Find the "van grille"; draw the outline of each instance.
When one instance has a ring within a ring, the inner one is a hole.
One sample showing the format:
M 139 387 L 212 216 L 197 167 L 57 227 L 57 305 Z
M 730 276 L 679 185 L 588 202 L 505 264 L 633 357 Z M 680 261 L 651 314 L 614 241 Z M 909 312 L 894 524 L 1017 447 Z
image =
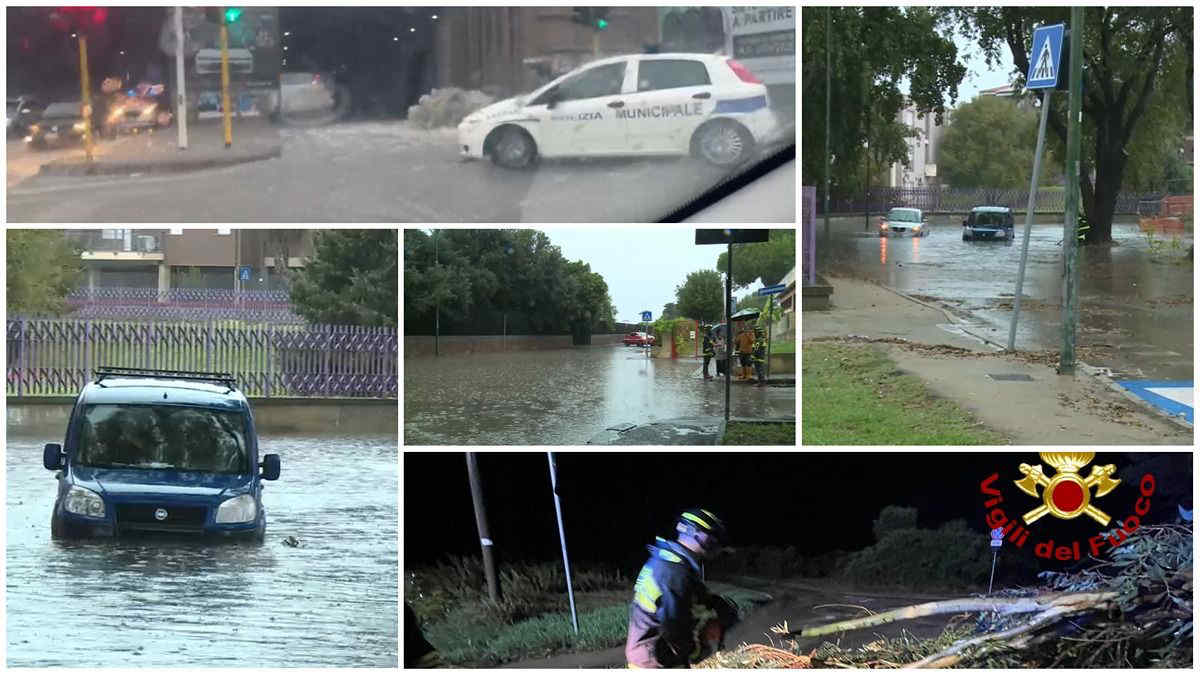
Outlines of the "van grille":
M 117 526 L 124 529 L 175 531 L 180 530 L 199 530 L 203 528 L 207 514 L 207 507 L 189 506 L 177 506 L 150 504 L 117 504 L 116 509 Z M 164 508 L 167 512 L 167 517 L 163 520 L 158 520 L 155 516 L 155 511 L 159 508 Z

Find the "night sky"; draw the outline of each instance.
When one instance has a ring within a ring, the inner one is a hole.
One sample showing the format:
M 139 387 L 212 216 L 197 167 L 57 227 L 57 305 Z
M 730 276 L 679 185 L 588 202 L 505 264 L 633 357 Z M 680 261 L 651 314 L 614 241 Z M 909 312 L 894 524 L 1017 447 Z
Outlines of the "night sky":
M 691 507 L 709 508 L 727 521 L 734 545 L 794 546 L 802 553 L 860 549 L 873 543 L 872 522 L 884 505 L 917 506 L 920 527 L 933 527 L 963 517 L 986 538 L 984 497 L 979 484 L 993 472 L 1000 472 L 998 486 L 1013 519 L 1042 503 L 1015 488 L 1019 463 L 1042 464 L 1035 452 L 1004 453 L 964 450 L 946 453 L 850 453 L 562 452 L 556 454 L 568 544 L 573 559 L 609 563 L 636 569 L 655 535 L 670 536 L 679 511 Z M 449 554 L 480 554 L 463 452 L 404 454 L 404 554 L 406 567 L 432 562 Z M 561 555 L 545 452 L 483 452 L 478 454 L 492 534 L 501 555 L 508 559 L 553 560 Z M 1093 463 L 1115 464 L 1123 483 L 1106 496 L 1092 502 L 1117 521 L 1133 513 L 1139 477 L 1149 470 L 1158 481 L 1145 522 L 1175 522 L 1179 502 L 1191 508 L 1192 454 L 1098 453 Z M 1069 522 L 1046 517 L 1032 527 L 1038 536 L 1087 539 L 1101 527 L 1082 515 Z

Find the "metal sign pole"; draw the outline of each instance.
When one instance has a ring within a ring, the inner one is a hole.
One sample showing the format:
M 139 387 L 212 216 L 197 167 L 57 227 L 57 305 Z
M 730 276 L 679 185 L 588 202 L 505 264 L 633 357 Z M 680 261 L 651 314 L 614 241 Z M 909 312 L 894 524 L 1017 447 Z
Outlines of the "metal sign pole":
M 732 328 L 731 321 L 731 280 L 733 265 L 733 256 L 732 241 L 727 246 L 727 260 L 725 298 L 726 354 L 725 365 L 725 401 L 724 418 L 727 423 L 730 417 L 731 357 Z
M 1081 129 L 1082 41 L 1084 27 L 1082 7 L 1071 7 L 1071 25 L 1076 28 L 1070 34 L 1070 71 L 1068 116 L 1065 219 L 1063 240 L 1064 270 L 1062 312 L 1063 338 L 1060 360 L 1059 373 L 1065 375 L 1073 375 L 1075 371 L 1076 324 L 1078 319 L 1078 254 L 1079 250 L 1077 234 L 1080 196 L 1079 181 Z
M 998 553 L 998 549 L 993 549 L 993 561 L 991 569 L 991 574 L 989 578 L 989 582 L 988 595 L 992 594 L 994 576 L 996 561 Z
M 488 594 L 491 601 L 498 602 L 501 597 L 500 579 L 497 572 L 494 548 L 494 542 L 491 538 L 486 513 L 486 509 L 481 482 L 475 454 L 467 451 L 466 456 L 469 482 L 473 501 L 478 533 L 480 538 L 482 559 L 488 590 Z
M 558 490 L 554 452 L 547 452 L 552 491 L 554 499 L 564 566 L 573 629 L 575 633 L 579 634 L 579 628 L 575 601 L 573 593 L 572 579 L 565 535 L 560 498 Z
M 1011 320 L 1007 347 L 1009 351 L 1015 350 L 1016 331 L 1019 318 L 1024 275 L 1028 256 L 1030 237 L 1032 227 L 1037 188 L 1040 177 L 1040 170 L 1045 138 L 1046 123 L 1049 111 L 1051 89 L 1045 89 L 1043 93 L 1042 108 L 1035 154 L 1033 170 L 1027 202 L 1026 221 L 1014 298 L 1014 312 Z

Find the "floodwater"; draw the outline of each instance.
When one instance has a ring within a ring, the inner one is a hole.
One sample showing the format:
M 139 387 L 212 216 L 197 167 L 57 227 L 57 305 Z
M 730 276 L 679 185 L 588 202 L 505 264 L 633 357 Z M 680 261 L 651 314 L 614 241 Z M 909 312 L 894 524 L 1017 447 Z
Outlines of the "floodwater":
M 1132 377 L 1156 379 L 1192 379 L 1193 325 L 1192 263 L 1182 256 L 1192 242 L 1191 238 L 1172 244 L 1170 238 L 1158 238 L 1163 250 L 1152 254 L 1150 241 L 1132 224 L 1113 224 L 1114 246 L 1085 246 L 1080 249 L 1080 318 L 1076 343 L 1091 350 L 1081 359 Z M 1007 345 L 1024 224 L 1017 224 L 1015 242 L 961 241 L 960 221 L 938 221 L 923 238 L 880 238 L 843 230 L 821 254 L 827 270 L 870 279 L 916 296 L 948 303 L 961 315 L 970 315 L 987 337 Z M 1017 338 L 1017 348 L 1058 350 L 1061 346 L 1062 225 L 1035 225 L 1032 230 Z
M 724 412 L 724 380 L 701 380 L 699 359 L 647 358 L 643 349 L 616 345 L 554 350 L 407 358 L 404 367 L 404 431 L 406 444 L 582 444 L 609 426 L 620 423 L 637 424 L 680 417 L 721 416 Z M 730 397 L 731 416 L 758 417 L 795 416 L 795 387 L 755 387 L 734 383 Z M 710 363 L 710 374 L 715 374 L 715 363 Z
M 62 438 L 21 438 L 10 426 L 7 450 L 7 661 L 8 667 L 297 667 L 301 666 L 398 667 L 397 439 L 393 436 L 261 436 L 260 452 L 281 455 L 281 479 L 265 483 L 263 500 L 269 516 L 263 545 L 132 539 L 59 544 L 50 539 L 50 519 L 55 493 L 53 474 L 42 467 L 42 445 Z M 296 549 L 282 543 L 289 535 L 300 540 Z

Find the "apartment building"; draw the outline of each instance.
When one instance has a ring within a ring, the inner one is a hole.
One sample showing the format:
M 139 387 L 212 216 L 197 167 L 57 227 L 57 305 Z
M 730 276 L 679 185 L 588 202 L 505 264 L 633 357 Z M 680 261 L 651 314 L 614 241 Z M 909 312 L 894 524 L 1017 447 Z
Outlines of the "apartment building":
M 274 290 L 286 287 L 286 270 L 303 267 L 313 250 L 313 230 L 269 229 L 208 229 L 173 228 L 169 229 L 92 229 L 66 230 L 67 237 L 82 247 L 81 258 L 87 270 L 86 281 L 88 289 L 121 287 L 156 288 L 161 292 L 180 287 L 246 290 Z
M 938 151 L 944 131 L 944 126 L 936 122 L 934 115 L 921 113 L 910 102 L 898 112 L 897 121 L 915 133 L 906 139 L 908 164 L 894 163 L 886 173 L 887 187 L 913 188 L 939 186 L 937 166 Z

